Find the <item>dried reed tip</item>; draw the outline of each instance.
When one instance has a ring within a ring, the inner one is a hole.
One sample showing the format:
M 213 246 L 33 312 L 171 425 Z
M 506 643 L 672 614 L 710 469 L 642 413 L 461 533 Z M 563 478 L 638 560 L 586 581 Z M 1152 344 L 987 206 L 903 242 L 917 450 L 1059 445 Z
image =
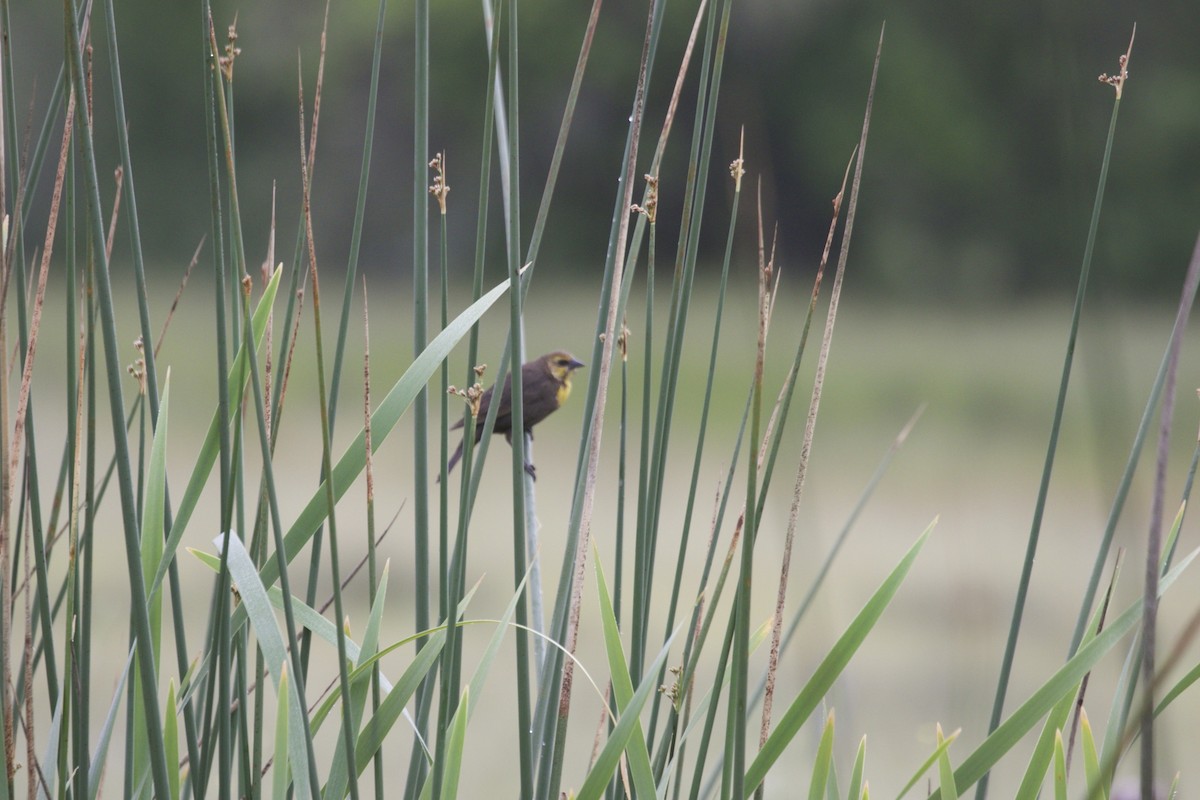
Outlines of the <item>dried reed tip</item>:
M 114 180 L 119 184 L 123 181 L 123 165 L 118 165 L 114 170 Z
M 242 290 L 247 297 L 250 296 L 252 289 L 252 280 L 249 274 L 244 274 L 241 282 Z
M 626 325 L 622 324 L 622 326 L 617 343 L 618 348 L 620 349 L 622 360 L 627 362 L 628 356 L 628 350 L 629 338 L 631 335 L 631 331 Z
M 445 170 L 445 158 L 443 153 L 439 152 L 429 163 L 429 168 L 435 171 L 433 182 L 428 191 L 435 197 L 439 205 L 440 213 L 444 216 L 447 210 L 446 201 L 450 188 L 446 181 Z
M 736 183 L 740 183 L 741 180 L 745 173 L 744 166 L 744 159 L 740 157 L 730 163 L 729 172 Z
M 1136 25 L 1135 23 L 1126 53 L 1121 55 L 1118 60 L 1119 68 L 1118 73 L 1111 76 L 1106 73 L 1102 73 L 1098 78 L 1099 82 L 1104 83 L 1113 87 L 1115 91 L 1117 100 L 1121 100 L 1124 83 L 1129 78 L 1128 63 L 1131 55 L 1134 38 L 1136 35 Z
M 145 360 L 140 354 L 144 352 L 144 344 L 142 338 L 138 337 L 134 342 L 134 346 L 140 355 L 127 368 L 127 372 L 137 381 L 138 385 L 139 394 L 144 396 L 146 393 L 146 387 Z
M 644 214 L 650 224 L 656 223 L 656 217 L 658 198 L 658 177 L 651 174 L 645 174 L 644 178 L 647 184 L 645 207 L 634 204 L 630 207 L 631 212 Z
M 487 368 L 487 363 L 483 363 L 475 366 L 473 370 L 477 378 L 481 378 L 485 372 Z
M 228 27 L 227 32 L 227 42 L 224 49 L 224 55 L 218 58 L 218 63 L 226 80 L 232 83 L 233 75 L 233 68 L 236 57 L 241 54 L 241 48 L 236 46 L 238 35 L 236 29 L 236 17 L 235 22 Z

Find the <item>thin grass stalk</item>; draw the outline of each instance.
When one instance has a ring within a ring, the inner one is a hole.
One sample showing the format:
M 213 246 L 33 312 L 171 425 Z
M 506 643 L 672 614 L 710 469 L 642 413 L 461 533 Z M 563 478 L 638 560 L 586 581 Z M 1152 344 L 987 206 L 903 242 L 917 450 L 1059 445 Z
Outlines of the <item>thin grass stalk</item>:
M 48 595 L 47 550 L 42 524 L 40 494 L 37 479 L 36 440 L 33 422 L 33 410 L 30 404 L 32 393 L 31 381 L 48 275 L 49 263 L 52 253 L 72 132 L 72 121 L 66 121 L 64 127 L 37 283 L 31 310 L 24 292 L 16 292 L 18 312 L 18 340 L 21 350 L 21 379 L 10 450 L 5 451 L 10 482 L 7 488 L 11 492 L 13 478 L 21 474 L 23 486 L 22 504 L 28 503 L 26 513 L 17 517 L 20 521 L 27 516 L 31 543 L 30 552 L 37 580 L 32 588 L 26 580 L 26 591 L 36 592 L 39 613 L 30 622 L 40 618 L 46 661 L 46 682 L 51 709 L 59 703 L 58 673 L 53 640 L 53 622 Z M 18 284 L 24 287 L 26 280 L 21 251 L 18 247 L 13 264 Z M 11 497 L 6 495 L 5 501 L 11 509 Z M 73 100 L 68 107 L 74 112 Z
M 130 153 L 113 2 L 106 0 L 104 10 L 114 104 L 115 126 L 121 161 L 117 186 L 124 189 L 133 260 L 134 274 L 142 341 L 146 343 L 142 355 L 147 382 L 152 424 L 157 425 L 159 399 L 155 347 L 149 346 L 153 339 L 153 331 L 150 319 L 147 287 L 134 180 L 132 160 Z M 184 606 L 176 561 L 172 558 L 168 566 L 169 587 L 174 629 L 185 630 L 182 610 Z M 189 758 L 199 758 L 199 751 L 195 718 L 191 704 L 187 702 L 184 706 L 184 729 Z M 176 664 L 180 680 L 188 671 L 190 660 L 185 636 L 175 636 Z M 170 494 L 168 489 L 165 510 L 165 530 L 169 531 L 171 522 Z M 111 252 L 112 237 L 110 232 L 107 252 Z
M 414 90 L 413 169 L 413 263 L 413 350 L 414 358 L 424 350 L 427 343 L 428 269 L 428 196 L 426 192 L 425 173 L 429 159 L 428 150 L 430 57 L 430 0 L 416 0 L 414 11 Z M 428 488 L 428 395 L 423 388 L 418 394 L 412 408 L 413 419 L 414 527 L 414 609 L 416 630 L 427 630 L 430 625 L 429 600 L 431 588 L 427 579 L 430 574 Z M 417 694 L 416 721 L 418 734 L 411 753 L 405 798 L 411 800 L 424 779 L 426 768 L 419 740 L 428 737 L 427 720 L 432 700 L 433 678 L 431 674 L 423 681 Z M 425 644 L 422 638 L 416 644 L 418 652 Z
M 104 245 L 98 182 L 92 136 L 85 119 L 79 135 L 82 140 L 92 239 L 98 268 L 97 290 L 104 338 L 105 358 L 109 386 L 111 414 L 117 461 L 128 572 L 130 579 L 132 615 L 139 642 L 146 643 L 151 639 L 144 582 L 138 564 L 138 544 L 139 536 L 128 447 L 124 426 L 124 400 L 120 384 L 120 365 L 111 285 Z M 159 796 L 167 796 L 169 785 L 156 689 L 149 680 L 142 683 L 149 725 L 151 763 L 154 787 Z M 66 36 L 72 71 L 72 82 L 77 97 L 86 97 L 81 40 L 70 0 L 65 0 Z M 138 661 L 145 675 L 153 675 L 152 655 L 149 646 L 138 646 Z
M 253 346 L 252 327 L 249 323 L 249 295 L 247 291 L 244 302 L 247 323 L 244 327 L 244 335 L 249 341 L 247 345 L 248 365 L 253 392 L 252 398 L 257 418 L 264 476 L 264 487 L 270 508 L 270 515 L 276 550 L 276 559 L 284 559 L 283 539 L 269 438 L 256 354 Z M 292 679 L 296 681 L 296 689 L 300 698 L 305 696 L 304 686 L 298 669 L 299 655 L 293 606 L 291 601 L 290 584 L 286 564 L 282 564 L 279 579 L 283 600 L 285 624 L 291 659 Z M 309 760 L 311 786 L 315 789 L 320 786 L 316 770 L 308 716 L 304 714 L 301 718 Z M 222 550 L 229 550 L 226 545 Z
M 734 620 L 732 614 L 728 622 L 712 685 L 713 691 L 697 751 L 695 758 L 694 771 L 688 800 L 698 800 L 704 782 L 703 777 L 707 754 L 715 724 L 718 706 L 719 692 L 725 681 L 724 677 L 729 662 L 735 631 Z
M 440 595 L 439 618 L 448 619 L 450 602 L 447 592 L 450 548 L 449 543 L 449 493 L 448 468 L 449 446 L 449 398 L 450 394 L 449 371 L 449 360 L 444 360 L 439 369 L 440 383 L 439 400 L 441 424 L 439 428 L 439 476 L 437 481 L 439 493 L 439 543 L 438 548 L 439 564 L 438 571 Z M 429 191 L 438 199 L 440 208 L 439 275 L 440 329 L 445 329 L 449 322 L 449 297 L 448 236 L 445 203 L 449 188 L 445 178 L 445 153 L 439 153 L 429 164 L 437 172 Z
M 1200 282 L 1200 237 L 1198 237 L 1188 269 L 1169 351 L 1169 358 L 1161 412 L 1154 488 L 1147 544 L 1142 631 L 1142 667 L 1144 679 L 1143 704 L 1140 724 L 1141 744 L 1140 784 L 1143 797 L 1154 797 L 1154 755 L 1155 681 L 1157 677 L 1155 668 L 1159 578 L 1162 549 L 1162 522 L 1171 429 L 1174 407 L 1179 355 L 1193 300 Z M 1128 53 L 1122 65 L 1122 78 L 1128 58 Z
M 495 125 L 495 96 L 489 89 L 495 82 L 498 69 L 499 39 L 493 32 L 493 21 L 497 22 L 503 8 L 501 0 L 486 0 L 481 0 L 484 12 L 486 37 L 489 56 L 489 64 L 483 100 L 484 110 L 481 139 L 482 145 L 479 190 L 479 202 L 476 220 L 475 252 L 471 302 L 477 301 L 483 293 L 492 156 L 492 141 Z M 473 385 L 477 377 L 473 370 L 478 358 L 478 328 L 473 326 L 468 338 L 468 350 L 466 386 Z M 464 484 L 468 481 L 469 472 L 464 465 L 462 472 Z M 469 514 L 470 508 L 460 506 L 460 515 Z M 467 417 L 464 412 L 464 426 Z
M 220 526 L 227 531 L 232 505 L 230 494 L 230 453 L 228 385 L 228 350 L 225 302 L 225 233 L 219 158 L 217 97 L 215 87 L 218 77 L 218 59 L 215 43 L 210 44 L 211 12 L 208 0 L 204 0 L 201 9 L 201 25 L 203 46 L 205 54 L 205 128 L 208 154 L 210 213 L 212 227 L 217 387 L 218 443 L 218 475 Z M 205 683 L 205 707 L 203 711 L 202 749 L 199 762 L 193 762 L 189 778 L 196 797 L 205 795 L 211 766 L 215 753 L 215 737 L 211 736 L 212 700 L 218 681 L 209 679 Z M 228 570 L 224 567 L 227 554 L 222 552 L 222 565 L 210 604 L 209 659 L 215 651 L 213 643 L 218 635 L 229 589 Z
M 315 160 L 326 50 L 326 32 L 328 25 L 328 12 L 329 6 L 327 2 L 321 37 L 316 80 L 314 93 L 312 126 L 309 132 L 309 142 L 305 164 L 310 185 L 313 180 L 316 165 Z M 310 552 L 308 578 L 306 587 L 305 602 L 312 607 L 316 602 L 322 564 L 324 537 L 324 525 L 316 531 Z M 311 633 L 306 627 L 300 631 L 301 639 L 301 663 L 307 672 L 311 655 L 312 639 Z M 312 244 L 307 238 L 308 223 L 305 216 L 307 212 L 302 206 L 299 233 L 306 236 L 298 251 L 300 256 L 304 256 Z M 300 131 L 302 151 L 304 132 Z
M 730 214 L 720 280 L 718 286 L 717 307 L 714 313 L 713 330 L 708 367 L 690 483 L 686 501 L 679 548 L 668 608 L 664 639 L 674 627 L 690 533 L 711 405 L 712 390 L 715 379 L 717 360 L 734 238 L 744 168 L 743 150 L 740 145 L 738 158 L 731 163 L 730 172 L 734 182 L 734 193 Z M 660 705 L 657 698 L 652 705 L 647 741 L 654 741 Z M 673 714 L 668 726 L 673 729 L 676 718 Z M 661 778 L 661 770 L 656 768 L 656 779 Z
M 649 598 L 651 593 L 666 459 L 684 331 L 686 327 L 700 231 L 706 194 L 708 167 L 710 163 L 718 95 L 731 5 L 727 0 L 722 9 L 720 25 L 716 28 L 716 5 L 712 7 L 699 86 L 707 88 L 707 95 L 697 103 L 696 120 L 691 151 L 675 270 L 675 292 L 666 334 L 655 438 L 645 515 L 642 521 L 642 563 L 639 571 L 642 602 L 638 603 L 635 596 L 635 641 L 631 651 L 631 670 L 635 680 L 640 678 L 648 634 Z
M 822 254 L 814 280 L 809 304 L 792 365 L 780 394 L 781 400 L 777 413 L 778 424 L 774 427 L 774 437 L 766 455 L 766 461 L 762 477 L 762 484 L 757 502 L 760 517 L 763 511 L 783 437 L 785 432 L 796 381 L 805 351 L 820 292 L 840 214 L 840 210 L 851 171 L 857 157 L 857 145 L 847 163 L 841 186 L 833 201 L 833 213 Z
M 331 375 L 330 406 L 331 430 L 335 422 L 342 366 L 349 323 L 350 307 L 358 265 L 372 152 L 381 65 L 384 26 L 387 0 L 380 0 L 373 47 L 372 68 L 364 135 L 363 154 L 355 206 L 342 307 Z M 322 31 L 322 51 L 324 47 L 325 30 Z M 326 10 L 326 22 L 328 18 L 328 4 Z
M 326 488 L 330 567 L 332 576 L 337 638 L 337 648 L 343 716 L 342 727 L 344 747 L 348 765 L 354 763 L 354 743 L 357 725 L 350 700 L 346 650 L 345 613 L 342 602 L 340 568 L 331 455 L 331 426 L 329 404 L 325 389 L 326 385 L 323 340 L 320 311 L 319 274 L 313 234 L 311 206 L 311 171 L 314 166 L 326 37 L 323 29 L 321 43 L 321 55 L 317 84 L 314 94 L 313 122 L 307 152 L 304 143 L 303 89 L 300 94 L 300 146 L 305 238 L 309 262 L 308 271 L 312 284 L 318 387 L 322 440 L 322 478 Z M 320 785 L 317 777 L 307 717 L 304 721 L 307 738 L 313 792 Z M 348 770 L 350 796 L 358 799 L 357 770 Z M 246 277 L 246 322 L 249 330 L 249 279 Z M 289 632 L 292 651 L 297 647 L 294 623 Z M 346 325 L 349 315 L 343 315 L 342 328 Z M 328 20 L 328 4 L 326 10 L 326 28 Z M 252 340 L 246 347 L 253 347 Z
M 331 454 L 329 409 L 325 391 L 326 382 L 320 310 L 319 277 L 312 228 L 310 197 L 310 184 L 307 173 L 307 167 L 303 165 L 303 176 L 306 229 L 313 296 L 313 315 L 314 319 L 323 452 L 322 461 L 323 478 L 326 488 L 328 507 L 329 553 L 333 590 L 337 636 L 337 648 L 343 715 L 343 742 L 346 752 L 347 764 L 354 764 L 356 730 L 357 726 L 352 707 L 347 668 L 345 617 L 340 584 L 340 568 Z M 358 800 L 357 769 L 347 769 L 351 797 Z M 250 315 L 247 293 L 245 312 L 248 331 Z M 292 631 L 292 645 L 297 644 Z M 264 421 L 262 430 L 265 436 L 266 428 Z M 314 792 L 319 783 L 313 782 Z M 248 348 L 253 346 L 252 341 L 247 344 Z
M 558 757 L 554 744 L 559 738 L 557 730 L 559 721 L 551 709 L 564 669 L 563 654 L 552 648 L 541 670 L 540 689 L 534 724 L 534 739 L 539 752 L 538 796 L 544 796 L 550 784 L 555 761 Z M 568 525 L 568 546 L 564 552 L 549 635 L 560 642 L 567 630 L 585 491 L 585 465 L 589 457 L 590 437 L 584 436 L 577 456 L 576 479 Z M 626 192 L 623 184 L 614 201 L 604 273 L 600 283 L 600 297 L 591 363 L 597 363 L 604 345 L 598 335 L 605 330 L 605 315 L 611 304 L 612 276 L 617 269 L 617 261 L 626 255 L 616 247 L 628 214 L 628 204 L 624 202 Z M 665 7 L 663 3 L 654 3 L 650 9 L 651 29 L 648 55 L 643 66 L 645 83 L 650 81 Z M 593 370 L 589 378 L 584 404 L 583 419 L 593 420 L 598 395 L 600 391 L 599 374 Z M 641 130 L 634 127 L 632 112 L 621 163 L 630 163 L 631 155 L 636 152 L 636 136 Z
M 213 122 L 220 130 L 214 129 L 214 146 L 220 148 L 228 178 L 229 263 L 221 267 L 231 269 L 230 291 L 235 293 L 241 285 L 235 276 L 245 273 L 245 256 L 233 150 L 233 130 L 231 118 L 231 101 L 225 90 L 225 82 L 232 83 L 233 53 L 228 47 L 224 57 L 217 56 L 218 48 L 213 20 L 208 16 L 208 45 L 212 60 L 213 104 L 216 110 Z M 229 625 L 228 591 L 219 584 L 215 612 L 217 621 L 212 645 L 218 667 L 214 712 L 217 729 L 216 751 L 219 774 L 218 792 L 223 800 L 230 796 L 232 787 L 234 735 L 230 715 L 224 712 L 233 705 L 233 651 L 239 638 Z M 223 496 L 221 532 L 231 532 L 235 515 L 241 517 L 241 436 L 240 413 L 234 412 L 231 417 L 222 419 L 228 426 L 221 443 L 228 451 L 227 473 L 228 487 Z M 224 326 L 224 274 L 222 274 L 216 303 L 223 330 Z M 222 549 L 221 584 L 228 580 L 226 564 L 228 547 Z M 239 338 L 237 320 L 231 319 L 229 327 L 233 342 Z M 238 375 L 239 386 L 244 385 L 244 375 Z M 237 309 L 236 293 L 230 295 L 235 298 L 231 308 Z M 218 346 L 224 350 L 224 343 L 219 339 Z M 237 528 L 245 530 L 240 521 Z
M 1132 35 L 1129 48 L 1120 61 L 1120 71 L 1113 84 L 1116 91 L 1083 258 L 1064 358 L 1059 390 L 1036 503 L 1010 626 L 1000 670 L 994 702 L 988 728 L 988 735 L 995 731 L 1001 721 L 1010 676 L 1041 530 L 1041 525 L 1055 457 L 1084 298 L 1086 292 L 1107 178 L 1123 86 L 1133 42 Z M 975 800 L 985 800 L 989 778 L 986 773 L 977 784 Z
M 363 276 L 363 326 L 364 340 L 363 373 L 364 437 L 367 525 L 368 595 L 369 606 L 374 608 L 378 591 L 377 554 L 375 536 L 375 509 L 373 460 L 371 434 L 370 360 L 369 351 L 369 317 L 366 280 Z M 378 661 L 372 667 L 371 701 L 372 715 L 378 711 L 382 698 L 381 674 Z M 373 759 L 373 774 L 376 800 L 383 800 L 384 786 L 383 755 L 377 751 Z
M 591 522 L 603 429 L 603 418 L 616 331 L 618 290 L 621 285 L 623 266 L 620 256 L 626 251 L 630 214 L 627 210 L 620 218 L 614 251 L 617 255 L 609 286 L 609 303 L 596 384 L 597 392 L 589 434 L 587 468 L 584 474 L 583 494 L 575 552 L 575 562 L 566 641 L 568 653 L 574 654 L 577 645 L 583 580 L 589 548 Z M 630 131 L 631 145 L 622 180 L 622 209 L 628 209 L 631 205 L 638 146 L 643 118 L 646 89 L 657 15 L 653 12 L 660 6 L 656 2 L 648 17 Z M 573 683 L 574 661 L 568 661 L 563 667 L 558 713 L 557 736 L 548 797 L 558 796 L 564 752 L 564 740 L 569 716 L 571 687 Z
M 843 238 L 843 246 L 834 280 L 822 343 L 819 351 L 809 410 L 804 431 L 782 559 L 763 700 L 759 745 L 760 749 L 765 745 L 769 733 L 776 675 L 779 661 L 782 631 L 782 623 L 787 591 L 792 551 L 799 509 L 811 454 L 817 418 L 847 260 L 851 219 L 848 214 L 848 225 Z M 845 185 L 845 176 L 842 187 L 834 201 L 834 213 L 812 297 L 816 299 L 838 216 Z M 862 145 L 865 145 L 867 120 L 870 116 L 879 59 L 878 50 L 864 124 Z M 857 159 L 855 189 L 861 174 L 861 159 Z M 761 784 L 755 791 L 756 797 L 761 800 L 765 788 Z M 812 308 L 811 303 L 803 338 L 807 337 Z M 755 500 L 760 510 L 765 499 L 765 486 L 763 494 Z M 851 198 L 851 213 L 856 195 Z
M 64 633 L 64 676 L 79 676 L 68 682 L 69 703 L 59 745 L 59 779 L 65 788 L 71 784 L 82 798 L 88 784 L 89 767 L 86 699 L 89 695 L 72 643 L 82 641 L 81 622 L 78 616 L 80 584 L 78 564 L 79 550 L 79 520 L 78 515 L 80 468 L 82 461 L 82 420 L 84 373 L 83 351 L 85 344 L 80 335 L 77 317 L 77 227 L 75 187 L 75 154 L 73 150 L 68 154 L 65 188 L 66 198 L 64 213 L 65 269 L 65 340 L 68 350 L 66 367 L 67 427 L 64 462 L 69 458 L 71 466 L 71 480 L 67 489 L 68 523 L 68 563 L 65 581 L 67 622 Z M 67 765 L 73 762 L 76 770 L 72 776 Z M 85 660 L 91 657 L 91 653 L 83 653 Z
M 525 354 L 523 305 L 525 294 L 520 281 L 521 261 L 520 256 L 521 228 L 520 181 L 519 2 L 512 0 L 509 5 L 508 30 L 508 74 L 507 127 L 509 176 L 506 191 L 509 212 L 508 239 L 508 267 L 510 284 L 518 288 L 510 293 L 511 389 L 512 461 L 513 513 L 513 564 L 515 589 L 521 593 L 515 608 L 517 672 L 517 712 L 522 796 L 530 797 L 534 788 L 532 743 L 529 734 L 531 722 L 531 678 L 528 637 L 525 628 L 529 622 L 524 589 L 525 575 L 527 569 L 526 536 L 537 520 L 527 517 L 527 509 L 534 509 L 533 479 L 524 466 L 530 460 L 526 453 L 531 444 L 524 422 L 524 391 L 522 366 Z M 554 183 L 550 179 L 542 202 L 548 206 Z M 559 139 L 565 145 L 565 131 L 569 129 L 569 120 L 565 116 Z M 582 77 L 581 68 L 577 68 L 577 76 Z
M 448 477 L 449 427 L 444 421 L 449 419 L 449 363 L 444 360 L 439 368 L 440 384 L 439 400 L 442 424 L 439 428 L 439 526 L 438 567 L 440 598 L 439 617 L 448 620 L 461 599 L 462 584 L 458 580 L 457 565 L 465 565 L 466 554 L 465 547 L 454 551 L 456 565 L 453 577 L 450 561 L 451 550 L 449 540 L 449 482 Z M 436 748 L 431 786 L 433 796 L 440 796 L 449 745 L 451 722 L 457 708 L 461 652 L 461 631 L 457 625 L 451 625 L 439 664 L 441 669 Z M 437 200 L 439 208 L 439 295 L 442 330 L 449 324 L 449 289 L 447 196 L 450 188 L 446 180 L 445 155 L 439 152 L 427 166 L 435 172 L 429 191 Z M 468 429 L 464 427 L 464 439 L 469 438 Z
M 758 471 L 757 453 L 752 449 L 748 453 L 745 519 L 738 584 L 733 610 L 734 632 L 732 653 L 730 698 L 728 706 L 732 773 L 728 782 L 733 797 L 741 798 L 745 795 L 744 784 L 746 757 L 746 729 L 748 692 L 750 609 L 753 574 L 753 555 L 758 523 L 756 502 Z M 750 434 L 752 443 L 760 440 L 762 391 L 769 303 L 768 288 L 772 281 L 773 261 L 765 261 L 762 219 L 761 180 L 758 190 L 758 242 L 759 248 L 758 285 L 758 335 L 754 373 L 754 398 L 752 402 Z M 724 791 L 727 781 L 722 779 L 723 797 Z
M 88 655 L 92 652 L 92 633 L 94 570 L 94 540 L 96 497 L 96 433 L 98 416 L 96 410 L 96 350 L 94 273 L 90 259 L 85 259 L 85 282 L 84 357 L 86 384 L 86 411 L 82 410 L 86 420 L 85 466 L 88 478 L 83 491 L 83 540 L 86 544 L 83 553 L 82 585 L 79 603 L 82 610 L 79 646 L 81 654 Z M 90 688 L 90 658 L 82 659 L 79 687 L 85 697 Z M 87 729 L 81 716 L 79 723 L 82 729 L 81 736 L 86 736 Z

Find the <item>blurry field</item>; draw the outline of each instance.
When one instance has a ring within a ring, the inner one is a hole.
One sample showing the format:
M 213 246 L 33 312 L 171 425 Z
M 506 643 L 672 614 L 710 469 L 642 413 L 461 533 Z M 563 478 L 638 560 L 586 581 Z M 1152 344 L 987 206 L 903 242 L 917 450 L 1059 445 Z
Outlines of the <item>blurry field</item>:
M 922 402 L 928 408 L 858 523 L 783 665 L 776 708 L 777 717 L 866 598 L 931 520 L 941 520 L 903 588 L 828 700 L 837 712 L 837 764 L 845 775 L 860 735 L 868 735 L 867 772 L 876 790 L 896 792 L 934 747 L 934 724 L 965 730 L 952 752 L 958 762 L 983 739 L 1042 466 L 1069 323 L 1070 299 L 1001 308 L 950 308 L 935 300 L 899 308 L 880 300 L 862 301 L 852 274 L 843 297 L 797 534 L 788 607 L 795 607 L 893 437 Z M 1068 406 L 1008 707 L 1012 709 L 1063 662 L 1099 537 L 1174 316 L 1173 307 L 1113 308 L 1093 304 L 1085 312 Z M 171 367 L 170 480 L 180 493 L 216 403 L 210 285 L 206 276 L 192 280 L 159 359 L 160 377 Z M 512 590 L 509 450 L 498 437 L 491 449 L 472 533 L 468 583 L 484 580 L 467 616 L 486 619 L 499 615 Z M 711 498 L 730 456 L 753 364 L 753 289 L 748 275 L 731 292 L 699 497 Z M 558 581 L 588 363 L 569 406 L 538 428 L 534 452 L 546 587 Z M 310 311 L 307 307 L 275 464 L 288 524 L 315 489 L 320 456 Z M 514 796 L 516 783 L 510 683 L 497 673 L 468 734 L 467 747 L 477 766 L 463 775 L 463 796 Z M 527 335 L 529 357 L 562 347 L 591 362 L 595 286 L 560 283 L 547 271 L 530 293 Z M 772 609 L 820 322 L 788 424 L 789 444 L 775 476 L 758 545 L 754 617 L 765 620 Z M 672 438 L 668 496 L 686 497 L 716 298 L 703 289 L 693 301 L 684 375 Z M 377 404 L 411 360 L 408 288 L 373 274 L 370 291 L 372 390 Z M 62 331 L 47 329 L 34 373 L 39 456 L 56 465 L 65 431 L 50 427 L 63 418 Z M 96 551 L 113 566 L 98 570 L 112 661 L 96 668 L 99 687 L 123 662 L 128 623 L 122 546 L 116 524 L 101 532 Z M 1194 325 L 1184 353 L 1166 507 L 1173 516 L 1196 437 L 1200 365 Z M 1140 591 L 1153 453 L 1148 452 L 1116 537 L 1128 552 L 1115 606 L 1121 611 Z M 411 632 L 411 502 L 401 512 L 382 549 L 392 562 L 386 642 Z M 406 502 L 411 486 L 411 419 L 405 418 L 381 447 L 375 465 L 380 527 Z M 786 274 L 768 349 L 767 392 L 779 389 L 798 338 L 810 280 Z M 610 391 L 594 537 L 606 570 L 612 576 L 620 377 Z M 335 457 L 358 430 L 362 420 L 361 313 L 356 299 L 335 435 Z M 1173 774 L 1194 751 L 1192 728 L 1200 706 L 1194 696 L 1169 710 L 1158 742 L 1160 770 Z M 600 702 L 586 682 L 579 680 L 565 786 L 578 785 L 599 718 Z M 1165 598 L 1161 659 L 1200 600 L 1200 581 L 1190 573 Z M 365 554 L 361 487 L 352 489 L 337 511 L 344 567 Z M 601 687 L 607 675 L 589 582 L 579 657 Z M 805 774 L 817 740 L 802 734 L 769 782 L 768 796 L 788 796 L 791 776 Z M 1121 656 L 1114 653 L 1093 680 L 1087 704 L 1094 726 L 1104 727 Z M 179 567 L 198 618 L 207 613 L 212 574 L 184 553 Z M 217 516 L 215 493 L 210 491 L 189 528 L 185 545 L 211 551 Z M 683 503 L 664 507 L 659 558 L 667 576 L 678 548 Z M 696 510 L 685 596 L 693 592 L 712 511 L 711 503 Z M 640 396 L 644 310 L 631 307 L 630 397 Z M 508 317 L 502 309 L 486 319 L 483 352 L 493 381 Z M 1011 796 L 1025 759 L 1017 754 L 993 783 L 993 797 Z M 351 628 L 360 633 L 365 619 L 365 582 L 349 593 Z M 132 362 L 137 319 L 126 296 L 120 337 Z M 329 273 L 322 284 L 329 321 L 340 298 L 340 278 Z M 467 673 L 491 631 L 486 626 L 467 634 Z M 176 287 L 159 281 L 156 326 Z M 462 384 L 466 347 L 456 354 L 450 381 Z M 630 408 L 629 447 L 637 447 L 639 409 Z M 411 650 L 384 662 L 393 677 L 403 669 Z M 61 319 L 61 293 L 53 290 L 46 318 Z M 256 475 L 257 439 L 247 441 L 246 468 Z M 1193 643 L 1167 686 L 1197 660 Z M 1184 525 L 1181 554 L 1196 545 L 1192 526 Z M 732 502 L 719 547 L 723 553 L 736 512 Z M 512 670 L 511 648 L 504 650 L 496 670 Z M 745 450 L 733 498 L 744 493 Z M 115 494 L 105 504 L 107 519 L 116 522 Z M 307 570 L 296 566 L 293 587 L 302 586 Z M 243 519 L 253 515 L 254 497 L 245 497 Z M 310 697 L 333 673 L 311 680 Z

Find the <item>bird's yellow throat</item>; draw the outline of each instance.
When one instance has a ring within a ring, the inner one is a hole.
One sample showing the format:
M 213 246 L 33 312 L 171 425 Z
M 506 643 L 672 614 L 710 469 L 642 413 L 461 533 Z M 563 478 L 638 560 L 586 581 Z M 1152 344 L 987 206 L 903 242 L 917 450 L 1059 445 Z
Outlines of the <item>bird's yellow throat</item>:
M 569 397 L 571 390 L 571 382 L 569 373 L 563 380 L 558 389 L 556 395 L 557 405 L 561 407 Z

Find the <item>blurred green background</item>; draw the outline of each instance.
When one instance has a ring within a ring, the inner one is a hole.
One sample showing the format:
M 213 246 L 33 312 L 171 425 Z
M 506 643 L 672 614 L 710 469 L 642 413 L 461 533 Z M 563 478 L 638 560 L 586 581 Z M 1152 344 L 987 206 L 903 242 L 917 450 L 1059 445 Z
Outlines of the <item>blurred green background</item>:
M 975 3 L 777 2 L 750 0 L 734 5 L 710 191 L 714 219 L 721 219 L 730 194 L 723 168 L 736 154 L 739 130 L 745 128 L 748 175 L 762 179 L 767 220 L 778 220 L 783 259 L 811 271 L 821 250 L 832 198 L 857 135 L 880 24 L 887 31 L 856 243 L 854 286 L 892 297 L 1016 298 L 1074 286 L 1113 98 L 1095 76 L 1115 71 L 1136 21 L 1138 33 L 1116 146 L 1096 269 L 1096 291 L 1157 296 L 1174 292 L 1193 241 L 1200 191 L 1197 13 L 1194 3 L 1048 2 Z M 146 246 L 158 264 L 185 264 L 199 238 L 210 229 L 202 111 L 200 12 L 195 4 L 124 0 L 117 5 L 124 84 Z M 265 253 L 273 181 L 279 184 L 281 256 L 290 259 L 298 209 L 297 66 L 302 53 L 305 90 L 312 98 L 324 4 L 313 0 L 237 3 L 213 2 L 219 42 L 236 16 L 242 51 L 235 74 L 239 169 L 250 252 Z M 605 4 L 541 260 L 556 269 L 590 275 L 605 247 L 615 182 L 641 47 L 647 3 Z M 356 191 L 377 4 L 368 0 L 333 3 L 314 199 L 318 252 L 329 266 L 344 265 Z M 372 272 L 407 276 L 411 261 L 413 7 L 389 4 L 378 127 L 364 242 L 364 262 Z M 475 210 L 486 53 L 479 0 L 441 0 L 433 6 L 430 148 L 448 153 L 451 205 L 469 220 Z M 532 224 L 590 3 L 532 0 L 521 5 L 521 148 L 525 231 Z M 53 3 L 13 3 L 17 84 L 31 88 L 16 107 L 45 105 L 61 52 L 61 7 Z M 697 3 L 672 2 L 649 95 L 648 142 L 656 135 Z M 671 150 L 662 171 L 661 241 L 671 241 L 678 226 L 696 71 L 693 67 Z M 107 101 L 98 105 L 101 164 L 117 164 Z M 459 275 L 469 273 L 473 242 L 462 236 L 450 259 Z M 713 260 L 723 242 L 723 226 L 710 226 L 702 245 Z M 106 65 L 96 77 L 101 97 L 110 97 Z

